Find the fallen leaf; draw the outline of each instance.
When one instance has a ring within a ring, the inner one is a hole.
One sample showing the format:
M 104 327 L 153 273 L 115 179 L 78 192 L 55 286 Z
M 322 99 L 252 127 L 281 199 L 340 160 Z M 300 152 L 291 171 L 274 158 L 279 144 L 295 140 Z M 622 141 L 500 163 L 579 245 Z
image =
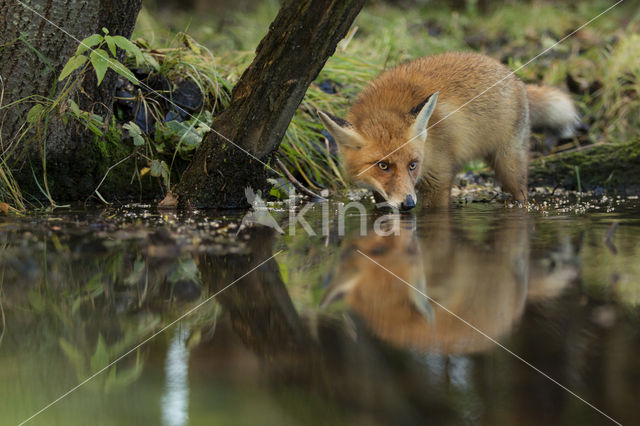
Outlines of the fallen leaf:
M 175 209 L 177 206 L 178 199 L 177 198 L 172 192 L 168 192 L 163 200 L 159 202 L 158 207 L 158 208 L 163 209 Z

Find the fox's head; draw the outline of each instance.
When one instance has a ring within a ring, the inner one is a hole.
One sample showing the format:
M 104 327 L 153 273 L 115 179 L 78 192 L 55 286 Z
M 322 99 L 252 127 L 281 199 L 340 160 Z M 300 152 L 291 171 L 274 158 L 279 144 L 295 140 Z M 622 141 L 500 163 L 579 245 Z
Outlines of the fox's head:
M 375 110 L 369 107 L 363 108 L 356 112 L 352 111 L 348 117 L 350 122 L 319 111 L 319 115 L 324 125 L 337 143 L 347 177 L 353 184 L 369 188 L 381 196 L 389 207 L 407 210 L 415 207 L 417 201 L 415 186 L 421 175 L 424 148 L 427 136 L 427 127 L 436 105 L 439 92 L 435 92 L 418 105 L 410 106 L 404 111 L 397 111 L 381 108 Z

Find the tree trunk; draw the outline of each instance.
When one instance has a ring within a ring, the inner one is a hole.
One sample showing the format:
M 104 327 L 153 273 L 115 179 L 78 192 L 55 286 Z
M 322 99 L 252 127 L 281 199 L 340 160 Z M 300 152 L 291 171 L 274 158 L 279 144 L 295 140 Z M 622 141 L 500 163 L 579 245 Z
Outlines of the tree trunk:
M 588 146 L 578 151 L 563 153 L 538 159 L 530 163 L 529 186 L 539 186 L 560 187 L 573 190 L 581 189 L 585 191 L 595 190 L 599 187 L 604 190 L 609 190 L 623 194 L 636 195 L 640 192 L 640 139 L 623 144 L 607 144 Z
M 79 2 L 72 0 L 6 0 L 0 7 L 0 24 L 3 29 L 0 35 L 0 74 L 4 88 L 3 106 L 32 95 L 48 97 L 56 95 L 55 89 L 60 71 L 76 49 L 81 40 L 94 33 L 102 33 L 102 28 L 107 28 L 111 35 L 131 36 L 141 4 L 141 0 L 91 0 Z M 45 151 L 48 186 L 54 199 L 73 200 L 82 199 L 90 195 L 104 175 L 107 167 L 127 155 L 121 151 L 113 153 L 114 147 L 102 140 L 97 140 L 93 134 L 74 120 L 64 121 L 58 117 L 51 121 L 43 141 L 33 134 L 18 142 L 17 137 L 33 102 L 19 104 L 0 110 L 0 152 L 12 160 L 15 175 L 23 191 L 38 196 L 33 174 L 42 182 L 42 158 Z M 111 114 L 117 74 L 109 69 L 101 85 L 97 88 L 94 74 L 88 74 L 78 91 L 72 96 L 80 108 L 107 117 Z M 36 139 L 28 146 L 24 146 L 26 139 Z
M 180 207 L 197 207 L 232 208 L 248 206 L 243 189 L 248 186 L 254 189 L 266 189 L 267 166 L 273 153 L 277 150 L 288 125 L 308 86 L 315 78 L 338 43 L 346 34 L 353 21 L 364 4 L 364 0 L 290 0 L 285 2 L 267 34 L 258 47 L 256 58 L 243 74 L 232 93 L 230 105 L 212 124 L 213 131 L 208 134 L 185 173 L 176 191 Z

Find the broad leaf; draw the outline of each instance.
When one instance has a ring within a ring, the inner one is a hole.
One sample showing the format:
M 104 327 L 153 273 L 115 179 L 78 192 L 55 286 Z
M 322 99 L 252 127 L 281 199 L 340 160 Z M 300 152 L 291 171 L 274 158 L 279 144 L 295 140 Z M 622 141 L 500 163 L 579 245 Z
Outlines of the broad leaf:
M 106 393 L 109 393 L 111 389 L 114 385 L 116 382 L 117 369 L 117 365 L 113 365 L 110 369 L 108 374 L 105 380 L 104 389 Z
M 119 62 L 115 59 L 109 58 L 109 67 L 135 85 L 139 85 L 139 81 L 135 76 L 126 66 Z
M 151 175 L 155 177 L 159 177 L 161 176 L 163 171 L 162 166 L 160 160 L 153 159 L 151 163 L 150 170 Z
M 177 135 L 180 139 L 180 141 L 184 143 L 188 149 L 197 148 L 200 144 L 204 135 L 197 132 L 197 130 L 193 126 L 186 123 L 173 120 L 166 123 L 166 126 Z
M 135 56 L 137 64 L 138 63 L 144 62 L 144 58 L 141 50 L 132 42 L 128 39 L 122 36 L 112 36 L 113 40 L 116 44 L 119 47 L 125 51 Z
M 90 57 L 91 64 L 92 64 L 96 73 L 97 79 L 97 85 L 100 85 L 110 65 L 110 59 L 107 52 L 101 49 L 96 49 L 91 52 Z
M 75 115 L 79 117 L 81 115 L 81 111 L 78 105 L 71 99 L 69 99 L 69 105 L 71 110 Z
M 143 365 L 137 358 L 136 364 L 131 368 L 119 371 L 116 376 L 116 379 L 112 385 L 123 386 L 127 386 L 133 383 L 138 380 L 142 373 L 143 369 Z
M 145 268 L 145 262 L 138 258 L 134 263 L 134 267 L 132 272 L 123 280 L 126 285 L 134 286 L 138 284 L 142 279 L 146 271 Z M 158 160 L 153 160 L 156 161 Z
M 27 116 L 27 122 L 31 124 L 36 123 L 39 119 L 44 107 L 43 105 L 38 103 L 39 104 L 36 104 L 28 111 Z
M 103 272 L 98 272 L 92 276 L 82 289 L 89 294 L 93 298 L 97 297 L 104 293 Z
M 103 41 L 103 36 L 99 34 L 94 34 L 81 41 L 76 51 L 76 55 L 80 55 L 89 49 L 99 44 Z
M 114 40 L 113 37 L 106 35 L 104 38 L 107 45 L 113 57 L 116 57 L 116 45 Z
M 165 161 L 160 161 L 153 159 L 150 168 L 150 174 L 155 177 L 161 177 L 165 185 L 168 187 L 170 182 L 170 175 L 169 168 Z
M 87 57 L 83 55 L 73 55 L 69 60 L 62 70 L 60 75 L 58 81 L 61 81 L 68 77 L 68 76 L 83 65 L 87 61 Z
M 123 125 L 123 129 L 127 130 L 129 134 L 133 139 L 134 146 L 140 146 L 144 145 L 145 141 L 140 128 L 136 123 L 131 121 Z

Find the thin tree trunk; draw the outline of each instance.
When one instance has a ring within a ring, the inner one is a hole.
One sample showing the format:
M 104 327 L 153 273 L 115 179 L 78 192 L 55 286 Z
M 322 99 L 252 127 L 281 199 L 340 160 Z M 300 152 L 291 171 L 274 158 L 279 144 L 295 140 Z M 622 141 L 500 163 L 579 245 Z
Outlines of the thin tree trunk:
M 0 8 L 0 74 L 4 88 L 2 107 L 31 95 L 51 97 L 56 95 L 55 87 L 61 70 L 78 45 L 78 41 L 94 33 L 102 33 L 102 28 L 107 28 L 111 35 L 131 36 L 141 4 L 141 0 L 89 0 L 80 2 L 72 0 L 4 0 Z M 86 197 L 93 191 L 109 165 L 104 163 L 118 160 L 107 151 L 111 148 L 74 120 L 63 121 L 59 119 L 50 122 L 44 140 L 31 136 L 30 146 L 24 146 L 26 140 L 16 141 L 32 103 L 21 103 L 0 110 L 0 153 L 10 156 L 21 188 L 32 195 L 38 195 L 32 171 L 42 184 L 42 157 L 46 151 L 48 185 L 54 199 L 74 200 Z M 81 108 L 104 116 L 110 116 L 115 89 L 116 74 L 109 70 L 100 87 L 96 87 L 94 74 L 87 74 L 81 89 L 72 96 Z
M 180 207 L 238 208 L 248 206 L 244 196 L 244 188 L 248 186 L 254 189 L 266 189 L 267 165 L 278 147 L 289 123 L 310 84 L 315 78 L 338 43 L 346 34 L 353 21 L 364 4 L 364 0 L 290 0 L 285 2 L 267 34 L 258 47 L 256 58 L 243 74 L 233 91 L 230 105 L 214 122 L 212 126 L 215 131 L 208 134 L 185 173 L 176 191 Z

